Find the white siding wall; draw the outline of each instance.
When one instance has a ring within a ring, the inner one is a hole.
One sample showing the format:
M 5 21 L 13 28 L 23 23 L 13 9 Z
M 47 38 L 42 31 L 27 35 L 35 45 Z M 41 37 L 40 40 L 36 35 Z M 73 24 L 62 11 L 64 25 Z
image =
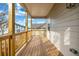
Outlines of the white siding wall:
M 78 50 L 79 52 L 79 5 L 77 5 L 77 7 L 71 9 L 67 9 L 65 5 L 66 4 L 55 4 L 51 11 L 49 15 L 50 20 L 51 24 L 50 22 L 51 26 L 50 25 L 51 29 L 49 36 L 50 36 L 49 39 L 50 39 L 52 43 L 54 43 L 57 48 L 65 55 L 76 55 L 74 54 L 69 51 L 69 48 L 73 48 Z

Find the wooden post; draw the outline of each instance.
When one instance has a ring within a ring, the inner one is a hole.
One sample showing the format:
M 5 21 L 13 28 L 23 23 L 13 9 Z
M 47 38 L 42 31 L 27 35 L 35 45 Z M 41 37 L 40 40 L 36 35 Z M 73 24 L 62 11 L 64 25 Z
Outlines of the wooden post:
M 13 57 L 15 54 L 15 36 L 14 38 L 15 30 L 15 7 L 14 3 L 9 3 L 9 15 L 8 26 L 8 30 L 9 34 L 13 35 L 12 36 L 10 40 L 9 38 L 9 40 L 10 46 L 9 44 L 10 48 L 9 46 L 9 51 Z M 10 50 L 11 48 L 11 52 Z M 18 43 L 17 42 L 17 44 L 18 44 Z
M 31 38 L 32 36 L 32 16 L 31 18 Z
M 26 10 L 26 43 L 28 39 L 28 12 Z

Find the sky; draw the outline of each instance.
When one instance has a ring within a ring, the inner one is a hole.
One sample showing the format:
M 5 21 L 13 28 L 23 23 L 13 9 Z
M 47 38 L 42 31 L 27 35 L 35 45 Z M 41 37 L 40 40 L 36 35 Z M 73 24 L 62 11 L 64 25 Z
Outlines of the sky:
M 7 15 L 3 16 L 0 15 L 0 22 L 2 18 L 3 17 L 7 20 L 8 16 L 8 4 L 6 4 L 0 3 L 0 13 L 7 13 L 5 14 Z
M 25 26 L 26 18 L 25 12 L 24 8 L 20 6 L 21 5 L 17 3 L 16 5 L 15 3 L 15 23 L 17 23 L 21 25 Z M 5 12 L 6 14 L 4 18 L 7 19 L 8 19 L 8 4 L 0 3 L 0 13 Z M 47 21 L 47 19 L 41 18 L 34 18 L 36 19 L 32 19 L 32 23 L 35 24 L 39 24 L 48 22 Z M 29 14 L 28 19 L 28 27 L 30 27 L 30 22 L 31 18 Z M 1 17 L 0 15 L 0 19 L 1 21 Z

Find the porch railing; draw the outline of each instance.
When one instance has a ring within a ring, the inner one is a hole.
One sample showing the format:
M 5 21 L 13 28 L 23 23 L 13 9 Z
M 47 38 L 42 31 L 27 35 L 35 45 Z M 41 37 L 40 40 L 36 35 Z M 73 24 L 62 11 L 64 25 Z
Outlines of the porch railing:
M 11 55 L 12 51 L 13 48 L 14 50 L 14 47 L 12 47 L 12 40 L 16 41 L 15 42 L 15 52 L 16 54 L 18 50 L 26 43 L 30 40 L 31 36 L 31 31 L 29 32 L 23 32 L 17 33 L 13 35 L 10 34 L 6 35 L 0 36 L 0 55 L 3 56 L 7 56 Z M 15 37 L 14 38 L 14 39 L 11 38 Z M 28 37 L 28 35 L 29 35 L 29 36 Z

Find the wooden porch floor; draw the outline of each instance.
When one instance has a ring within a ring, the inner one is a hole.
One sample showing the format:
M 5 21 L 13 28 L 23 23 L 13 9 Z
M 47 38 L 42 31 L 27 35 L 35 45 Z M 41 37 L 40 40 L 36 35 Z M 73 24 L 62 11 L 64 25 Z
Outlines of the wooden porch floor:
M 45 39 L 39 36 L 33 36 L 32 39 L 28 44 L 29 45 L 27 45 L 22 49 L 18 55 L 19 56 L 63 56 L 63 54 L 53 45 L 50 41 Z M 42 40 L 44 39 L 45 41 Z

